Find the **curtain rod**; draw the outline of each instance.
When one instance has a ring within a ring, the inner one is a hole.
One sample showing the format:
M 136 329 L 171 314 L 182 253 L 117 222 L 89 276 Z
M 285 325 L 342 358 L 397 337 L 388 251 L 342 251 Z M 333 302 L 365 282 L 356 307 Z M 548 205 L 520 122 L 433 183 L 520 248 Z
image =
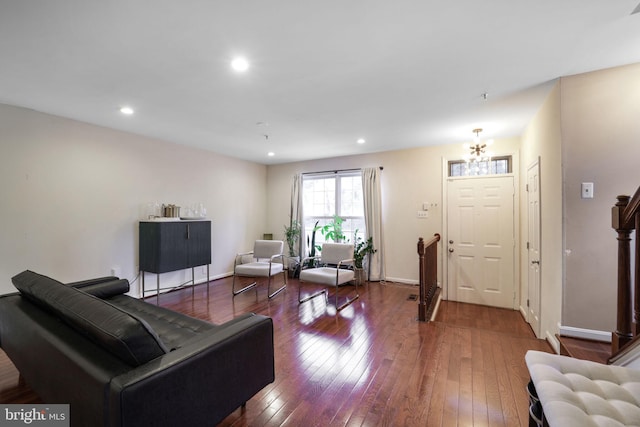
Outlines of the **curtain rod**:
M 347 172 L 360 171 L 363 169 L 361 168 L 356 168 L 354 169 L 331 170 L 314 172 L 309 172 L 301 174 L 303 175 L 308 175 L 321 174 L 330 173 Z M 383 170 L 383 166 L 379 166 L 379 170 Z

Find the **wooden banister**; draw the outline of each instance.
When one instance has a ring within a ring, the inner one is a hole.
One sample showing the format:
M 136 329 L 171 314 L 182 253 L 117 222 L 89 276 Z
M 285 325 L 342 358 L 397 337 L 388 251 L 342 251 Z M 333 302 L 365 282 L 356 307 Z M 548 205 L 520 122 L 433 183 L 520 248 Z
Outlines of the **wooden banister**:
M 420 290 L 418 310 L 418 321 L 428 321 L 428 312 L 433 309 L 437 295 L 437 244 L 440 240 L 440 234 L 436 233 L 432 239 L 425 243 L 422 237 L 419 238 L 417 245 L 417 250 L 419 258 L 419 286 Z
M 632 198 L 629 201 L 629 196 L 619 196 L 618 198 L 622 197 L 626 197 L 628 201 L 622 219 L 622 226 L 627 229 L 633 229 L 635 224 L 635 219 L 640 211 L 640 187 L 638 189 Z
M 640 331 L 640 219 L 640 187 L 632 198 L 626 195 L 617 196 L 617 202 L 612 209 L 612 227 L 617 231 L 618 249 L 617 296 L 617 318 L 616 329 L 612 334 L 612 360 L 628 344 L 639 336 Z M 631 268 L 631 235 L 635 230 L 635 248 L 634 273 L 632 279 Z

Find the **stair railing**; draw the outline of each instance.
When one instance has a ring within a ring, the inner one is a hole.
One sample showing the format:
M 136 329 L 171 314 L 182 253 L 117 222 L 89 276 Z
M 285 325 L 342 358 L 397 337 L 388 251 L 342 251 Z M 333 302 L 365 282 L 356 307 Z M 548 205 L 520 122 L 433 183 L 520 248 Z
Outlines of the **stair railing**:
M 435 305 L 438 291 L 437 282 L 437 244 L 440 240 L 440 235 L 436 233 L 432 239 L 425 243 L 422 237 L 419 238 L 417 245 L 417 250 L 419 258 L 419 287 L 420 289 L 418 311 L 418 321 L 428 321 L 428 315 L 433 309 Z
M 640 333 L 640 222 L 640 187 L 632 197 L 624 195 L 617 196 L 617 202 L 612 209 L 612 227 L 617 231 L 618 249 L 617 295 L 617 318 L 616 329 L 612 334 L 612 360 L 628 344 L 638 337 Z M 631 235 L 635 230 L 635 249 L 634 272 L 632 281 L 631 266 Z

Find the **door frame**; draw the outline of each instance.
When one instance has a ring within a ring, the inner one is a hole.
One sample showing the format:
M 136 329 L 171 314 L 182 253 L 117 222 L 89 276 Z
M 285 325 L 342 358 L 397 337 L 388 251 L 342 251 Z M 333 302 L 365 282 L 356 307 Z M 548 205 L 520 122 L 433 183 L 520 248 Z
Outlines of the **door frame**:
M 499 176 L 513 176 L 514 182 L 514 199 L 513 203 L 514 213 L 514 282 L 514 294 L 513 309 L 519 309 L 522 291 L 522 283 L 520 268 L 520 259 L 521 255 L 520 242 L 520 229 L 521 225 L 520 206 L 520 194 L 522 190 L 520 186 L 520 172 L 519 149 L 514 152 L 500 153 L 495 156 L 511 155 L 512 159 L 512 172 L 509 174 L 504 174 Z M 441 209 L 442 217 L 442 243 L 441 247 L 442 251 L 441 261 L 442 271 L 442 287 L 441 292 L 443 300 L 449 300 L 449 293 L 447 243 L 449 241 L 448 230 L 448 186 L 449 180 L 476 179 L 479 177 L 448 177 L 448 162 L 451 161 L 461 160 L 458 158 L 449 158 L 443 155 L 442 160 L 442 195 Z M 479 178 L 485 178 L 492 175 L 486 175 Z
M 542 288 L 541 284 L 542 278 L 542 263 L 538 264 L 538 274 L 539 278 L 538 289 L 538 321 L 534 326 L 533 319 L 530 318 L 529 301 L 530 290 L 531 286 L 529 272 L 530 264 L 530 250 L 525 245 L 522 263 L 526 263 L 526 272 L 523 271 L 522 297 L 520 310 L 525 313 L 524 317 L 536 336 L 539 337 L 541 329 L 541 312 Z M 526 185 L 528 185 L 529 177 L 529 172 L 532 168 L 537 167 L 538 177 L 537 176 L 538 186 L 538 241 L 539 245 L 538 250 L 538 261 L 541 261 L 542 255 L 542 232 L 541 209 L 541 159 L 539 155 L 526 169 Z M 523 221 L 526 221 L 526 228 L 527 232 L 524 241 L 531 242 L 531 237 L 529 234 L 529 222 L 531 219 L 529 213 L 529 192 L 526 190 L 526 215 Z

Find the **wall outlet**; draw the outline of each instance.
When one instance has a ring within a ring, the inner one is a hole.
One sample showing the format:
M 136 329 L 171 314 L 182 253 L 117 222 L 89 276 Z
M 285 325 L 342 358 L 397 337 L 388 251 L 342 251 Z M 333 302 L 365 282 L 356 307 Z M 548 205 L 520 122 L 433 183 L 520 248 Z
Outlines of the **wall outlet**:
M 417 217 L 422 219 L 424 218 L 428 218 L 428 211 L 417 211 Z

